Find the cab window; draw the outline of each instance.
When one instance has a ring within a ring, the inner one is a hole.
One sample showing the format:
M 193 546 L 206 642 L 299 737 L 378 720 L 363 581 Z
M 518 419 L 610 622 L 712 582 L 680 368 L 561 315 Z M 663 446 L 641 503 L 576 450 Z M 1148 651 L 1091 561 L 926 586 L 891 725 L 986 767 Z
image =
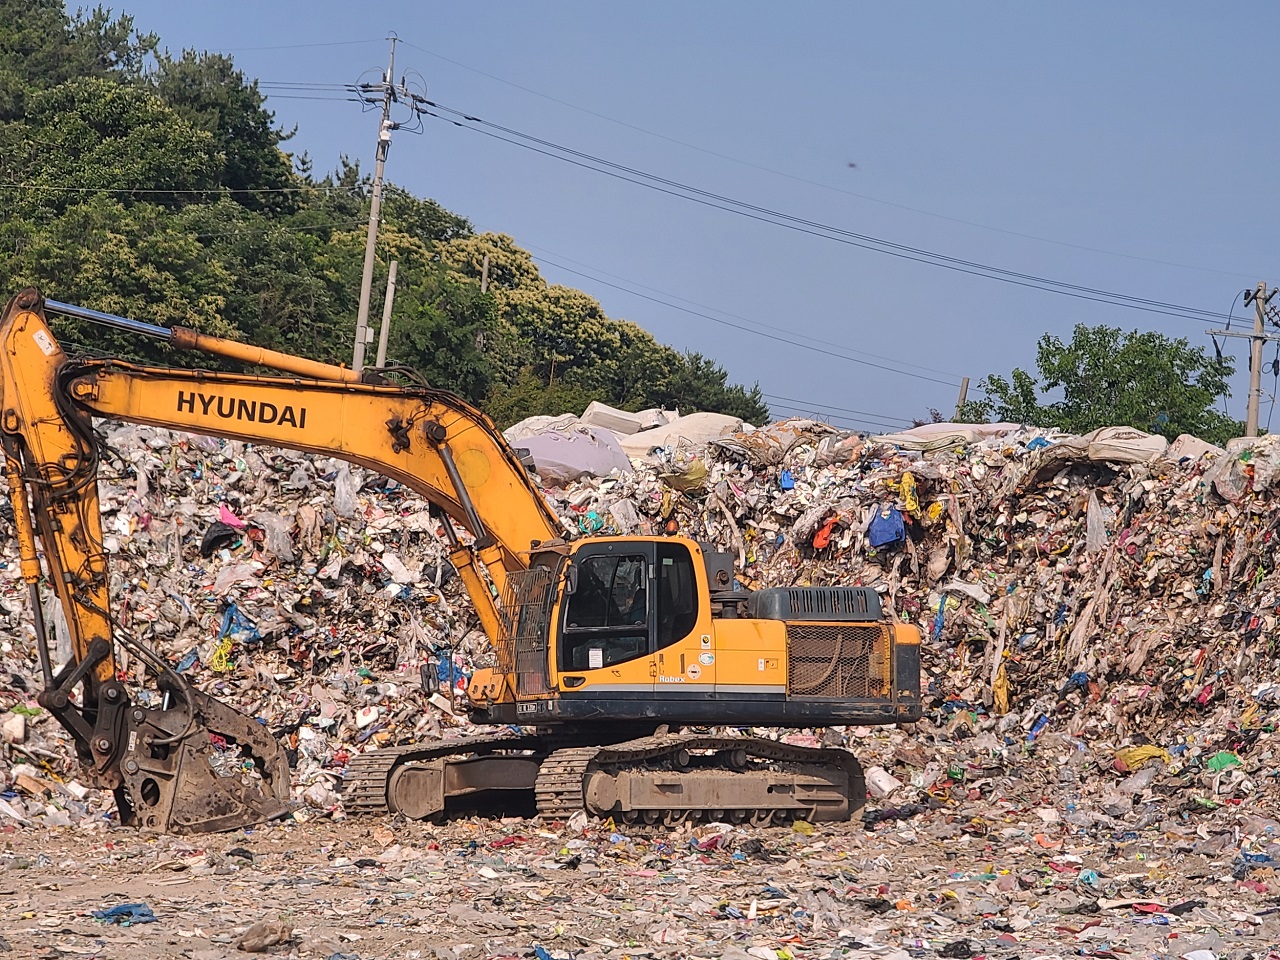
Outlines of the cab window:
M 577 591 L 568 600 L 563 626 L 560 658 L 562 670 L 596 669 L 645 655 L 649 652 L 648 565 L 643 555 L 601 555 L 582 559 L 579 564 Z
M 698 605 L 693 560 L 687 548 L 677 544 L 660 544 L 657 553 L 658 574 L 657 621 L 657 647 L 661 649 L 688 636 L 694 630 L 698 616 Z

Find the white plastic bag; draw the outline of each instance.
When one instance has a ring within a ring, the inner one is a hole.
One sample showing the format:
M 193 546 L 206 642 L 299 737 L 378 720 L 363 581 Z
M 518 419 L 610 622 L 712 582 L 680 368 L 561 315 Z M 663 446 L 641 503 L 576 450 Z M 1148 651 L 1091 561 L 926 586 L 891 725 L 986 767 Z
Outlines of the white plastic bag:
M 359 487 L 359 482 L 351 473 L 349 465 L 343 461 L 339 467 L 334 483 L 334 510 L 339 516 L 347 518 L 354 516 L 356 508 L 356 498 Z

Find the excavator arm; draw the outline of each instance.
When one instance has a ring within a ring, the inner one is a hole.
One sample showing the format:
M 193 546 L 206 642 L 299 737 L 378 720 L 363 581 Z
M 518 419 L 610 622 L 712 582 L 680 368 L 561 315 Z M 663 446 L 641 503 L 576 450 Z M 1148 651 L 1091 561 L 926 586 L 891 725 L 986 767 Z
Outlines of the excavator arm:
M 488 417 L 447 391 L 366 382 L 349 370 L 184 330 L 159 328 L 58 303 L 60 311 L 160 331 L 173 345 L 274 367 L 292 376 L 269 377 L 150 367 L 115 361 L 71 361 L 52 336 L 39 292 L 29 288 L 9 302 L 0 321 L 0 432 L 24 576 L 31 595 L 44 688 L 38 699 L 69 731 L 94 785 L 115 790 L 122 820 L 176 833 L 234 828 L 281 813 L 289 796 L 289 775 L 283 752 L 264 727 L 195 689 L 155 653 L 113 628 L 97 491 L 98 444 L 91 418 L 104 417 L 330 455 L 366 466 L 415 490 L 442 511 L 452 559 L 490 637 L 504 636 L 499 602 L 509 572 L 526 569 L 531 550 L 558 542 L 565 530 Z M 55 675 L 40 614 L 41 556 L 65 612 L 74 655 Z M 121 643 L 156 676 L 160 705 L 134 703 L 117 675 L 115 643 Z M 235 752 L 240 774 L 225 777 L 227 751 Z M 453 524 L 470 533 L 465 544 Z

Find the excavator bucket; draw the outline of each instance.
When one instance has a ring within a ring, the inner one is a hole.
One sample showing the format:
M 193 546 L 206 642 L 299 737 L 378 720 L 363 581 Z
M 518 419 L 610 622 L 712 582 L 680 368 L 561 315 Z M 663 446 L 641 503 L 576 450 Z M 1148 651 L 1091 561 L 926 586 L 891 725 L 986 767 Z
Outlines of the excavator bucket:
M 290 811 L 290 773 L 286 755 L 278 742 L 265 727 L 170 674 L 163 679 L 167 698 L 183 701 L 167 709 L 126 708 L 124 720 L 124 744 L 119 763 L 123 784 L 116 792 L 122 822 L 167 833 L 190 834 L 231 830 L 283 816 Z

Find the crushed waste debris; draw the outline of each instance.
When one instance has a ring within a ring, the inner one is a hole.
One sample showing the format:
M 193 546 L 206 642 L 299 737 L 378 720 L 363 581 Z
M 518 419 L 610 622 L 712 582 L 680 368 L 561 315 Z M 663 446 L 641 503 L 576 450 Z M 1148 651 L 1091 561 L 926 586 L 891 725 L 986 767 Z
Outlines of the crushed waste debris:
M 349 759 L 375 747 L 493 731 L 470 725 L 463 709 L 467 679 L 491 654 L 424 499 L 390 480 L 329 458 L 133 425 L 102 424 L 110 449 L 99 483 L 117 628 L 150 645 L 198 687 L 267 725 L 289 750 L 295 810 L 288 821 L 191 842 L 119 829 L 110 794 L 81 784 L 68 738 L 35 701 L 39 673 L 7 499 L 0 515 L 0 940 L 75 954 L 74 943 L 147 944 L 207 960 L 255 949 L 329 957 L 762 957 L 1087 956 L 1274 957 L 1280 931 L 1277 725 L 1280 721 L 1280 668 L 1273 648 L 1280 619 L 1280 441 L 1271 435 L 1218 448 L 1185 436 L 1172 443 L 1125 427 L 1074 437 L 1011 425 L 936 424 L 885 437 L 852 434 L 808 419 L 751 427 L 646 414 L 634 431 L 607 409 L 553 423 L 553 432 L 608 431 L 630 463 L 576 472 L 572 446 L 541 477 L 547 499 L 575 535 L 680 533 L 733 552 L 742 590 L 783 585 L 863 585 L 877 590 L 891 612 L 923 630 L 922 721 L 910 727 L 752 731 L 796 743 L 849 747 L 868 768 L 869 803 L 853 822 L 756 829 L 720 823 L 652 829 L 577 816 L 564 823 L 472 818 L 439 824 L 344 819 L 340 786 Z M 46 586 L 46 613 L 59 663 L 71 655 L 62 612 Z M 147 665 L 120 652 L 121 676 L 145 699 Z M 513 445 L 548 432 L 538 424 L 512 429 Z M 314 916 L 297 910 L 297 896 L 323 905 Z

